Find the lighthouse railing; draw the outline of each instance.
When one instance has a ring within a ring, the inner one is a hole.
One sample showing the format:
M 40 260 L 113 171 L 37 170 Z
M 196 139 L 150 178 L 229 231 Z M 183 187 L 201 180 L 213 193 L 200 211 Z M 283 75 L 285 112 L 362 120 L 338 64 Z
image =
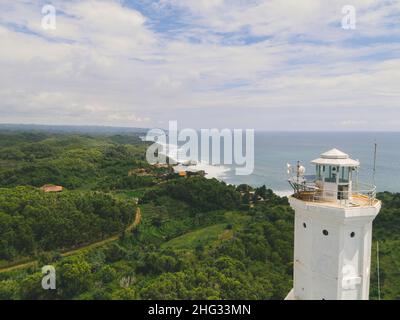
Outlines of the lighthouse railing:
M 311 181 L 304 179 L 298 179 L 298 176 L 288 180 L 294 191 L 294 197 L 295 197 L 301 200 L 313 202 L 330 202 L 340 206 L 347 207 L 352 206 L 373 205 L 376 200 L 376 186 L 359 182 L 353 186 L 350 190 L 340 190 L 336 191 L 332 190 L 325 190 L 319 186 L 318 181 Z M 328 199 L 337 199 L 335 200 L 326 200 Z

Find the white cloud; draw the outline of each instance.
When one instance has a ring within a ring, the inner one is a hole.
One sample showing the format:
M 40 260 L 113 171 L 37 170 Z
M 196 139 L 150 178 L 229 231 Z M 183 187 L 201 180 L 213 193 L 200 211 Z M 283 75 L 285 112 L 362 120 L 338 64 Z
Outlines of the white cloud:
M 332 1 L 329 5 L 320 0 L 297 1 L 283 0 L 259 1 L 163 0 L 158 2 L 158 10 L 166 10 L 166 5 L 187 10 L 184 16 L 177 16 L 187 25 L 172 36 L 152 27 L 151 19 L 138 11 L 122 5 L 120 1 L 53 1 L 58 13 L 56 31 L 46 31 L 41 28 L 41 6 L 24 0 L 0 6 L 0 39 L 2 46 L 0 53 L 0 122 L 41 122 L 107 124 L 141 126 L 156 126 L 160 122 L 181 117 L 185 110 L 205 110 L 196 119 L 198 127 L 211 125 L 227 127 L 245 121 L 243 108 L 272 110 L 271 117 L 282 119 L 289 108 L 291 113 L 299 112 L 299 108 L 313 108 L 323 119 L 337 107 L 345 115 L 331 123 L 340 125 L 349 109 L 353 113 L 368 111 L 371 115 L 379 113 L 379 107 L 394 108 L 399 106 L 400 76 L 399 42 L 387 40 L 400 36 L 399 28 L 393 27 L 400 11 L 399 1 L 354 0 L 352 4 L 358 9 L 358 23 L 356 31 L 345 31 L 340 27 L 341 7 L 348 1 Z M 263 128 L 263 119 L 259 118 L 242 125 Z M 226 117 L 214 117 L 209 110 L 225 109 Z M 364 37 L 381 37 L 381 42 L 367 41 Z M 251 41 L 251 37 L 268 37 L 261 41 Z M 365 41 L 365 45 L 352 45 L 351 41 Z M 192 122 L 193 118 L 189 111 L 186 121 Z M 280 123 L 271 123 L 278 128 Z
M 359 34 L 370 35 L 395 34 L 399 35 L 399 29 L 395 28 L 388 30 L 383 26 L 390 24 L 398 24 L 398 15 L 400 11 L 400 1 L 355 0 L 350 2 L 346 0 L 332 0 L 328 2 L 319 0 L 296 1 L 290 0 L 257 0 L 251 1 L 229 0 L 221 1 L 171 0 L 161 1 L 169 3 L 188 9 L 191 15 L 188 19 L 192 19 L 201 27 L 207 27 L 211 30 L 219 32 L 231 32 L 238 31 L 247 26 L 253 34 L 271 36 L 282 39 L 296 35 L 303 35 L 310 38 L 330 41 L 339 38 L 349 37 L 350 33 L 344 33 L 338 26 L 343 18 L 342 9 L 345 5 L 351 5 L 356 8 Z M 330 36 L 326 40 L 326 35 Z

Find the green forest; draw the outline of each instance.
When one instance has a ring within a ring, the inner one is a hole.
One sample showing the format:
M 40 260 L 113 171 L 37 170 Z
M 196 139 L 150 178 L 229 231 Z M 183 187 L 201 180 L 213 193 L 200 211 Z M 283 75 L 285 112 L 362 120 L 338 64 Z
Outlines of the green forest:
M 7 131 L 0 131 L 0 299 L 261 299 L 283 299 L 292 287 L 293 257 L 293 228 L 294 214 L 285 197 L 280 198 L 265 186 L 254 188 L 246 185 L 234 186 L 200 176 L 180 177 L 169 167 L 150 166 L 145 160 L 146 143 L 136 134 L 79 134 Z M 381 299 L 400 299 L 400 195 L 385 192 L 377 195 L 383 202 L 383 208 L 374 223 L 373 257 L 376 257 L 376 241 L 379 241 Z M 57 274 L 57 290 L 42 290 L 42 265 L 54 264 Z M 378 299 L 376 259 L 372 258 L 371 299 Z M 62 192 L 45 192 L 40 188 L 45 185 L 63 186 Z M 138 208 L 141 215 L 140 223 L 131 228 Z M 105 241 L 104 245 L 94 246 L 89 244 Z M 25 267 L 13 267 L 26 263 Z

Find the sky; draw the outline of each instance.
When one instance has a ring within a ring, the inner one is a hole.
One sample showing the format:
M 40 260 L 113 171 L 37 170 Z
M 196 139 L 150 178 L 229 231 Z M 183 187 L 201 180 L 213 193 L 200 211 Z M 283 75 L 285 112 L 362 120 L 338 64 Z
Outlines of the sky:
M 177 120 L 180 128 L 236 128 L 277 131 L 400 131 L 400 0 L 153 0 L 109 0 L 51 1 L 1 0 L 0 5 L 0 123 L 96 125 L 167 128 L 169 120 Z M 56 9 L 56 29 L 42 28 L 43 6 L 50 4 Z M 355 29 L 343 28 L 342 20 L 349 22 L 343 9 L 347 4 L 355 8 Z

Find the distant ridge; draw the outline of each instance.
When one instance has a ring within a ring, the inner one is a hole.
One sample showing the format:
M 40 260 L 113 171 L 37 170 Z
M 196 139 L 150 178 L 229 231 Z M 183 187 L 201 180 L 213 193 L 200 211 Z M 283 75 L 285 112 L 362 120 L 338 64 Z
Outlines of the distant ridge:
M 7 131 L 32 131 L 41 132 L 64 133 L 70 133 L 93 134 L 125 134 L 132 133 L 139 134 L 145 133 L 149 130 L 145 128 L 125 127 L 101 126 L 95 126 L 87 125 L 89 126 L 71 125 L 48 125 L 26 124 L 0 124 L 0 130 Z

